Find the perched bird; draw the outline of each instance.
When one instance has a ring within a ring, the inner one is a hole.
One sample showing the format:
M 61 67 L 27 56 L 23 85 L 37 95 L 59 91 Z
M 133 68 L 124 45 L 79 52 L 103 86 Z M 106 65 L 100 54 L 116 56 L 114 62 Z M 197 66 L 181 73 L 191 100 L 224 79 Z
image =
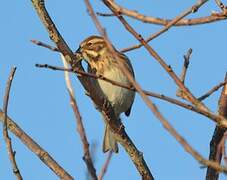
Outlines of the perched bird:
M 113 47 L 118 55 L 119 59 L 115 59 L 114 57 L 108 48 L 106 42 L 102 37 L 96 36 L 91 36 L 86 39 L 82 41 L 76 53 L 80 54 L 81 59 L 84 59 L 88 64 L 88 71 L 96 74 L 101 75 L 107 78 L 128 85 L 132 85 L 127 78 L 123 73 L 118 66 L 117 61 L 121 59 L 124 65 L 129 71 L 134 78 L 134 74 L 132 66 L 128 58 L 123 54 L 118 51 Z M 116 117 L 120 119 L 120 115 L 123 111 L 127 117 L 129 116 L 136 92 L 128 90 L 124 88 L 113 85 L 103 80 L 98 79 L 97 81 L 99 86 L 103 93 L 111 104 L 115 113 Z M 118 151 L 118 146 L 116 141 L 108 125 L 106 124 L 105 132 L 104 136 L 103 145 L 103 152 L 106 152 L 110 150 L 117 153 Z

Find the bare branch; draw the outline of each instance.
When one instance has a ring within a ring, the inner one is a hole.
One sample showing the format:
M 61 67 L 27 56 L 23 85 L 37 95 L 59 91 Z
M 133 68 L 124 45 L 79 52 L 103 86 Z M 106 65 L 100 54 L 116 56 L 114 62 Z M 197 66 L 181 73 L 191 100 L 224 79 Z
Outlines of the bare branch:
M 188 68 L 190 60 L 190 59 L 192 53 L 192 49 L 190 48 L 187 53 L 188 54 L 184 55 L 184 62 L 181 75 L 180 78 L 180 79 L 182 82 L 184 84 L 186 76 L 186 75 Z M 184 93 L 179 87 L 176 94 L 179 98 L 180 97 L 187 100 L 187 97 Z
M 110 150 L 107 156 L 106 160 L 104 164 L 98 177 L 98 180 L 102 180 L 104 176 L 105 175 L 109 165 L 111 158 L 113 154 L 112 150 L 111 152 Z
M 12 167 L 14 175 L 15 175 L 18 180 L 22 180 L 23 179 L 21 175 L 18 167 L 16 161 L 15 156 L 16 152 L 13 150 L 12 145 L 11 139 L 8 134 L 7 119 L 8 104 L 9 100 L 10 91 L 12 82 L 15 74 L 16 68 L 17 67 L 13 67 L 11 70 L 7 83 L 5 93 L 3 105 L 3 134 L 6 144 L 9 157 Z
M 115 16 L 113 13 L 106 13 L 96 12 L 97 15 L 100 16 L 106 17 Z
M 170 19 L 165 19 L 157 17 L 148 16 L 141 14 L 134 10 L 130 10 L 123 7 L 119 5 L 114 2 L 115 8 L 122 14 L 141 21 L 145 23 L 149 23 L 153 24 L 166 26 L 170 21 L 173 21 Z M 224 20 L 227 18 L 226 15 L 227 14 L 220 13 L 218 14 L 212 14 L 209 16 L 197 18 L 189 19 L 183 19 L 174 25 L 177 26 L 187 26 L 204 24 L 208 23 L 212 23 L 218 21 Z M 106 16 L 105 14 L 110 17 L 111 16 L 115 16 L 115 15 L 108 13 L 98 13 L 98 15 L 105 16 Z
M 194 5 L 188 9 L 184 11 L 184 12 L 177 16 L 166 24 L 162 29 L 155 33 L 145 40 L 146 42 L 147 43 L 156 38 L 162 34 L 167 31 L 173 26 L 175 25 L 181 20 L 188 15 L 192 13 L 198 12 L 197 11 L 202 5 L 208 1 L 209 0 L 200 0 Z M 126 48 L 125 48 L 120 51 L 124 52 L 129 51 L 142 47 L 144 45 L 141 43 L 137 45 L 136 45 Z M 121 9 L 118 9 L 118 6 L 113 2 L 112 1 L 112 6 L 119 14 L 120 16 L 121 12 Z
M 196 159 L 201 163 L 214 168 L 220 171 L 227 173 L 227 167 L 220 166 L 218 163 L 211 161 L 207 160 L 204 158 L 190 146 L 187 142 L 171 125 L 162 115 L 159 111 L 157 107 L 152 103 L 142 91 L 142 90 L 137 83 L 128 77 L 128 78 L 142 97 L 143 99 L 146 103 L 148 107 L 152 110 L 155 115 L 160 121 L 162 124 L 173 137 L 182 145 L 184 149 L 188 152 Z M 103 0 L 103 1 L 108 8 L 116 15 L 126 28 L 126 29 L 134 35 L 147 49 L 151 54 L 152 56 L 152 49 L 144 40 L 141 35 L 138 34 L 126 21 L 121 15 L 119 15 L 117 11 L 113 8 L 111 3 L 114 1 L 110 0 Z M 191 93 L 185 88 L 187 91 L 184 92 L 188 93 L 190 98 L 197 101 Z M 165 64 L 164 61 L 160 58 L 159 59 L 163 64 L 165 68 Z M 101 32 L 102 35 L 105 35 L 105 33 Z M 158 56 L 156 52 L 155 51 L 156 57 Z M 177 79 L 179 78 L 176 75 Z M 97 24 L 98 26 L 98 22 L 96 22 Z M 182 83 L 179 84 L 182 85 Z
M 88 92 L 90 97 L 96 105 L 102 112 L 103 115 L 108 122 L 106 123 L 108 123 L 116 138 L 123 146 L 128 154 L 132 156 L 138 157 L 133 159 L 135 164 L 139 165 L 140 167 L 144 167 L 146 164 L 142 156 L 142 155 L 137 149 L 134 144 L 128 136 L 125 131 L 122 124 L 118 121 L 117 120 L 116 116 L 110 103 L 105 97 L 99 87 L 96 87 L 94 82 L 92 82 L 90 78 L 86 78 L 85 76 L 81 77 L 82 76 L 77 76 L 80 81 L 86 90 Z M 82 64 L 78 64 L 77 55 L 74 55 L 58 31 L 50 17 L 44 5 L 44 1 L 38 0 L 32 0 L 33 5 L 35 8 L 39 16 L 46 28 L 48 32 L 51 39 L 56 43 L 57 47 L 62 53 L 66 59 L 67 63 L 69 63 L 73 69 L 78 67 L 83 70 Z M 141 173 L 145 176 L 143 177 L 149 176 L 150 178 L 150 172 L 148 171 L 143 171 Z
M 153 92 L 145 90 L 142 91 L 148 96 L 154 97 L 168 102 L 184 108 L 198 113 L 214 120 L 215 121 L 222 121 L 222 117 L 215 114 L 213 114 L 210 112 L 204 111 L 203 109 L 199 109 L 189 104 L 185 103 L 173 98 L 166 96 L 166 95 Z M 36 64 L 36 67 L 43 68 L 47 68 L 53 70 L 66 71 L 76 73 L 79 75 L 89 77 L 89 78 L 100 79 L 117 86 L 128 89 L 129 90 L 135 91 L 135 88 L 131 86 L 126 85 L 122 83 L 109 79 L 101 75 L 97 75 L 90 73 L 85 72 L 78 69 L 68 69 L 60 67 L 48 65 L 49 64 Z M 223 127 L 227 127 L 227 126 L 223 124 Z
M 120 142 L 116 135 L 115 133 L 114 135 L 115 137 L 121 145 L 123 145 L 126 151 L 130 156 L 130 157 L 140 174 L 142 178 L 148 180 L 152 180 L 154 179 L 141 153 L 141 151 L 140 153 L 134 145 L 134 147 L 129 144 L 125 145 L 121 140 Z M 119 59 L 108 38 L 105 31 L 102 27 L 96 16 L 96 15 L 89 1 L 90 0 L 85 0 L 85 3 L 87 7 L 88 11 L 91 16 L 91 17 L 95 24 L 97 29 L 103 37 L 107 44 L 107 48 L 109 49 L 112 54 L 114 58 Z M 117 62 L 119 67 L 122 71 L 124 74 L 133 85 L 138 92 L 141 93 L 141 88 L 138 88 L 138 84 L 137 84 L 132 76 L 129 72 L 127 68 L 123 65 L 123 62 L 119 61 L 115 61 Z M 105 114 L 104 116 L 106 120 L 107 119 L 108 121 L 108 118 Z M 111 127 L 111 131 L 114 132 L 112 128 Z
M 166 71 L 175 82 L 178 87 L 184 91 L 184 92 L 188 97 L 187 99 L 197 108 L 204 112 L 205 114 L 209 114 L 210 118 L 210 119 L 214 121 L 220 126 L 227 127 L 227 120 L 223 116 L 219 116 L 219 117 L 214 119 L 210 116 L 217 116 L 209 110 L 204 104 L 196 99 L 196 98 L 189 90 L 181 81 L 172 69 L 171 66 L 167 65 L 165 62 L 157 53 L 152 47 L 147 44 L 140 34 L 137 33 L 127 22 L 121 15 L 119 15 L 117 11 L 112 7 L 112 2 L 114 1 L 108 0 L 103 0 L 112 11 L 113 12 L 114 12 L 116 16 L 122 23 L 127 30 L 142 44 L 143 44 L 146 49 L 150 54 L 150 55 L 154 57 L 156 61 L 160 62 L 159 63 Z
M 223 82 L 222 82 L 215 86 L 206 93 L 198 98 L 198 100 L 202 101 L 211 95 L 216 91 L 220 89 L 222 86 L 226 85 L 227 81 Z
M 213 136 L 210 142 L 210 150 L 209 159 L 212 160 L 216 161 L 217 163 L 221 163 L 222 155 L 223 153 L 221 149 L 225 146 L 224 143 L 225 142 L 224 139 L 225 139 L 224 135 L 227 129 L 227 128 L 224 128 L 216 126 Z M 219 114 L 225 117 L 227 117 L 227 86 L 226 83 L 222 90 L 221 97 L 220 95 L 218 106 L 219 104 L 218 110 Z M 207 170 L 206 176 L 206 180 L 218 180 L 219 174 L 219 172 L 211 167 L 208 167 Z M 225 80 L 226 82 L 227 80 L 227 75 L 226 73 Z
M 25 132 L 11 119 L 7 116 L 7 125 L 8 129 L 24 143 L 31 151 L 39 157 L 41 161 L 55 173 L 58 177 L 62 179 L 71 180 L 73 179 L 71 175 L 64 170 L 51 156 L 47 151 L 46 151 L 37 143 Z M 4 116 L 4 114 L 2 110 L 0 108 L 0 121 L 3 122 Z
M 55 47 L 49 45 L 40 41 L 36 40 L 31 40 L 31 42 L 39 46 L 44 47 L 52 51 L 60 52 L 59 51 L 59 49 Z
M 226 8 L 224 4 L 219 0 L 215 0 L 215 1 L 219 8 L 223 11 L 225 11 Z
M 95 167 L 94 167 L 90 153 L 88 140 L 86 134 L 83 123 L 81 115 L 79 111 L 79 108 L 76 101 L 75 96 L 70 79 L 68 71 L 65 71 L 65 79 L 67 88 L 70 98 L 70 103 L 72 107 L 76 119 L 77 125 L 77 130 L 80 136 L 83 147 L 84 154 L 83 159 L 85 161 L 88 171 L 90 174 L 93 180 L 97 180 L 98 179 L 96 173 Z M 69 68 L 68 67 L 66 60 L 65 60 L 63 55 L 61 55 L 62 60 L 65 68 Z

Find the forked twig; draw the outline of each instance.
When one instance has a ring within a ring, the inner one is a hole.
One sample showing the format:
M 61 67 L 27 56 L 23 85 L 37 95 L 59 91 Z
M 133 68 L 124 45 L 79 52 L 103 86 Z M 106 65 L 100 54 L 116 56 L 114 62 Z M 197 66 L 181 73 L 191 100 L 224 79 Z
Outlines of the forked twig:
M 181 20 L 185 17 L 192 13 L 193 13 L 197 12 L 200 7 L 209 0 L 198 0 L 196 4 L 192 6 L 179 15 L 175 17 L 175 18 L 171 20 L 162 28 L 157 32 L 153 34 L 148 38 L 145 40 L 146 42 L 147 43 L 156 38 L 162 34 L 167 31 L 173 26 L 175 25 Z M 120 51 L 125 52 L 129 51 L 142 47 L 143 45 L 141 42 L 140 44 L 136 45 L 126 48 L 125 48 Z M 123 9 L 118 9 L 118 7 L 115 2 L 112 2 L 112 7 L 116 9 L 116 12 L 117 10 L 120 16 L 121 14 L 121 10 Z
M 171 135 L 173 135 L 178 142 L 182 145 L 187 152 L 188 152 L 196 159 L 201 163 L 206 165 L 207 166 L 214 168 L 219 171 L 221 171 L 227 173 L 227 167 L 220 166 L 217 162 L 210 161 L 204 158 L 189 145 L 186 140 L 182 137 L 178 133 L 162 115 L 154 104 L 148 100 L 146 96 L 141 91 L 138 87 L 134 86 L 140 93 L 146 103 L 152 110 L 156 116 Z M 175 74 L 170 67 L 168 67 L 162 59 L 145 41 L 142 37 L 142 36 L 137 33 L 127 22 L 116 10 L 112 5 L 113 1 L 109 0 L 103 0 L 103 1 L 107 7 L 111 10 L 122 23 L 129 32 L 135 36 L 135 38 L 141 42 L 151 55 L 155 57 L 156 59 L 175 81 L 178 86 L 184 90 L 191 102 L 195 104 L 195 106 L 198 102 L 198 101 L 191 93 L 182 83 Z M 202 104 L 201 103 L 200 105 L 195 107 L 199 108 L 204 108 L 206 107 Z M 106 35 L 103 32 L 102 35 Z M 129 80 L 132 82 L 130 79 Z

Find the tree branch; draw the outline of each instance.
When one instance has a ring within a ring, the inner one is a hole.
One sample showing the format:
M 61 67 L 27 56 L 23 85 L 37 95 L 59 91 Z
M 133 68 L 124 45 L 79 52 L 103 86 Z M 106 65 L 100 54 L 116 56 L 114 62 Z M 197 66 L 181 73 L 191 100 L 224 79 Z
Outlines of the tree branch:
M 83 123 L 81 115 L 79 111 L 79 108 L 76 101 L 75 96 L 70 79 L 69 74 L 69 72 L 65 71 L 65 78 L 67 89 L 70 99 L 70 103 L 74 113 L 76 120 L 77 126 L 77 130 L 80 136 L 81 141 L 83 145 L 83 149 L 84 153 L 83 160 L 85 161 L 88 171 L 90 174 L 93 180 L 98 180 L 96 173 L 96 170 L 93 164 L 92 159 L 90 153 L 88 140 L 86 134 Z M 65 60 L 63 55 L 61 55 L 62 60 L 65 68 L 69 68 L 68 67 L 66 60 Z
M 107 170 L 112 157 L 113 153 L 112 151 L 109 151 L 105 162 L 98 177 L 98 180 L 102 180 L 104 176 L 105 175 Z
M 70 175 L 52 158 L 48 152 L 47 152 L 38 144 L 25 132 L 11 119 L 7 115 L 7 125 L 8 129 L 24 143 L 32 152 L 38 156 L 40 160 L 52 170 L 59 178 L 67 180 L 71 180 L 73 179 L 71 175 Z M 0 108 L 0 120 L 3 124 L 4 115 L 3 111 Z
M 165 19 L 157 17 L 147 16 L 138 12 L 134 10 L 130 10 L 123 7 L 119 5 L 114 2 L 114 6 L 119 13 L 143 22 L 145 23 L 149 23 L 153 24 L 166 26 L 172 19 Z M 227 18 L 226 14 L 220 13 L 216 14 L 212 14 L 209 16 L 197 18 L 189 19 L 182 19 L 174 25 L 177 26 L 186 26 L 199 25 L 208 23 L 212 23 L 217 21 L 226 20 Z M 116 15 L 108 13 L 98 13 L 98 15 L 107 17 L 107 16 L 111 17 Z
M 186 95 L 188 96 L 187 98 L 192 104 L 201 111 L 208 115 L 209 114 L 211 120 L 215 121 L 219 126 L 227 127 L 227 119 L 222 116 L 218 116 L 218 119 L 213 117 L 217 117 L 217 115 L 213 114 L 204 104 L 196 99 L 196 98 L 189 90 L 181 81 L 172 69 L 171 66 L 166 64 L 164 60 L 160 57 L 154 49 L 146 43 L 142 36 L 135 31 L 127 22 L 122 16 L 118 14 L 118 13 L 112 6 L 112 0 L 103 0 L 103 1 L 111 11 L 115 13 L 116 17 L 120 20 L 126 29 L 142 44 L 143 44 L 146 49 L 150 54 L 150 55 L 154 57 L 155 60 L 159 62 L 160 66 L 161 65 L 174 81 L 179 88 L 183 90 Z
M 148 107 L 152 110 L 155 115 L 160 121 L 162 124 L 173 137 L 183 146 L 186 151 L 190 153 L 193 157 L 203 164 L 214 168 L 220 171 L 227 173 L 227 167 L 220 166 L 218 163 L 204 159 L 201 155 L 192 148 L 187 142 L 170 124 L 162 115 L 159 111 L 157 107 L 150 101 L 142 91 L 139 85 L 129 77 L 128 78 L 142 97 L 143 99 L 146 103 Z M 131 32 L 147 49 L 150 53 L 151 55 L 156 54 L 155 58 L 159 57 L 158 59 L 165 68 L 165 63 L 149 45 L 145 42 L 141 35 L 138 34 L 125 20 L 121 15 L 119 15 L 117 11 L 113 8 L 111 4 L 114 1 L 110 0 L 103 0 L 104 4 L 116 15 L 129 32 Z M 196 98 L 183 86 L 185 90 L 185 93 L 188 93 L 188 97 L 192 99 L 192 102 L 197 101 Z M 176 79 L 180 81 L 179 85 L 182 85 L 182 83 L 178 78 L 176 75 Z M 101 31 L 101 33 L 105 38 L 105 33 Z M 97 27 L 99 25 L 97 21 L 96 23 Z M 100 26 L 98 29 L 102 30 Z M 171 72 L 170 75 L 174 75 Z M 206 106 L 202 105 L 200 106 L 204 107 Z
M 110 51 L 112 54 L 114 59 L 118 59 L 120 61 L 116 61 L 120 69 L 128 79 L 133 85 L 137 91 L 141 94 L 142 91 L 138 84 L 137 84 L 127 68 L 123 65 L 123 63 L 114 50 L 112 45 L 107 36 L 105 31 L 102 27 L 96 16 L 96 15 L 89 1 L 90 0 L 84 0 L 87 7 L 88 11 L 91 16 L 91 17 L 95 24 L 97 29 L 103 37 L 106 43 L 107 47 Z M 130 157 L 140 174 L 143 180 L 152 180 L 154 179 L 144 159 L 142 154 L 137 149 L 135 145 L 131 142 L 128 145 L 129 140 L 126 145 L 124 141 L 121 141 L 124 139 L 118 139 L 116 133 L 114 133 L 115 139 L 124 147 L 126 151 L 130 156 Z M 105 118 L 103 118 L 107 120 L 109 119 L 108 116 L 104 115 Z M 114 132 L 112 128 L 111 127 L 112 132 Z M 122 128 L 118 129 L 121 130 Z
M 103 115 L 108 122 L 106 122 L 109 126 L 113 132 L 118 142 L 122 144 L 128 154 L 132 157 L 133 162 L 134 160 L 135 165 L 141 168 L 141 172 L 143 175 L 143 177 L 151 177 L 151 175 L 142 156 L 126 133 L 122 125 L 117 119 L 110 103 L 103 95 L 101 90 L 97 86 L 96 81 L 91 81 L 91 79 L 85 77 L 77 76 L 80 81 L 88 93 L 90 97 L 96 105 L 101 111 Z M 66 60 L 71 66 L 74 69 L 79 67 L 83 71 L 83 67 L 77 60 L 77 55 L 74 55 L 58 31 L 45 8 L 43 0 L 32 0 L 33 5 L 35 8 L 39 16 L 46 28 L 48 32 L 50 37 L 55 43 L 64 56 Z
M 204 116 L 215 120 L 216 121 L 220 121 L 222 120 L 222 116 L 217 115 L 210 112 L 204 111 L 203 109 L 199 109 L 189 104 L 182 102 L 178 100 L 165 95 L 145 90 L 143 90 L 144 93 L 148 96 L 149 96 L 163 100 L 181 107 L 191 111 L 196 112 Z M 68 69 L 60 67 L 48 65 L 49 64 L 36 64 L 36 67 L 43 68 L 47 68 L 53 70 L 66 71 L 75 73 L 79 75 L 84 76 L 95 79 L 100 79 L 117 86 L 128 89 L 128 90 L 135 91 L 135 88 L 132 86 L 125 85 L 124 83 L 121 83 L 107 78 L 101 75 L 97 75 L 90 73 L 85 72 L 78 69 Z M 223 124 L 224 127 L 227 127 L 227 126 L 226 126 Z M 214 86 L 213 90 L 215 88 Z M 224 81 L 223 83 L 225 83 Z
M 223 128 L 218 126 L 216 126 L 213 136 L 210 142 L 210 150 L 209 159 L 215 161 L 220 164 L 221 162 L 222 156 L 222 152 L 218 151 L 218 147 L 221 142 L 225 132 L 226 132 L 227 128 Z M 227 117 L 227 86 L 226 83 L 224 87 L 223 87 L 221 95 L 219 99 L 219 108 L 218 110 L 219 114 L 225 117 Z M 219 174 L 219 172 L 211 167 L 208 167 L 207 170 L 206 176 L 206 180 L 218 180 Z M 227 75 L 226 73 L 225 80 L 226 82 L 227 80 Z
M 13 67 L 11 70 L 7 83 L 5 93 L 3 105 L 3 135 L 5 140 L 8 153 L 10 161 L 12 166 L 13 172 L 17 179 L 17 180 L 21 180 L 23 179 L 21 175 L 18 167 L 16 161 L 15 156 L 16 152 L 13 150 L 12 145 L 11 139 L 8 134 L 7 120 L 7 116 L 8 106 L 10 92 L 11 86 L 14 76 L 16 69 L 16 67 Z
M 187 53 L 188 54 L 184 55 L 184 62 L 181 75 L 180 74 L 180 79 L 184 85 L 185 83 L 185 81 L 186 75 L 190 61 L 190 58 L 192 53 L 192 49 L 190 48 Z M 185 95 L 183 90 L 179 88 L 178 89 L 176 93 L 177 96 L 187 100 L 187 95 Z
M 173 19 L 168 22 L 162 29 L 155 33 L 145 40 L 146 42 L 147 43 L 156 38 L 162 34 L 167 31 L 173 26 L 175 25 L 181 20 L 185 17 L 192 13 L 193 13 L 197 12 L 200 7 L 209 0 L 200 0 L 194 5 L 183 12 L 179 15 L 177 16 Z M 139 44 L 122 49 L 121 51 L 124 52 L 130 51 L 141 47 L 144 45 L 140 43 L 141 44 Z M 118 5 L 115 4 L 117 3 L 112 2 L 112 6 L 119 14 L 123 14 L 121 13 L 121 9 L 118 9 Z

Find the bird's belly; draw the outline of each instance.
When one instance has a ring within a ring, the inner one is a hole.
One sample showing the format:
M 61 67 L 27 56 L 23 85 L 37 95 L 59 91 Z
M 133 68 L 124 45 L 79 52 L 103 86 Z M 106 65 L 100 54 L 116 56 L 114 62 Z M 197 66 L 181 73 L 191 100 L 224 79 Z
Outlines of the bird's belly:
M 99 79 L 98 82 L 103 92 L 106 96 L 112 105 L 114 109 L 117 116 L 121 115 L 119 114 L 126 111 L 130 108 L 130 107 L 134 98 L 134 92 L 132 91 L 130 91 L 124 88 L 118 87 L 120 86 L 113 85 L 110 83 Z M 109 71 L 104 73 L 104 77 L 113 80 L 117 82 L 124 83 L 122 84 L 128 85 L 130 84 L 128 80 L 123 74 L 120 70 L 116 69 L 115 70 L 111 70 Z

